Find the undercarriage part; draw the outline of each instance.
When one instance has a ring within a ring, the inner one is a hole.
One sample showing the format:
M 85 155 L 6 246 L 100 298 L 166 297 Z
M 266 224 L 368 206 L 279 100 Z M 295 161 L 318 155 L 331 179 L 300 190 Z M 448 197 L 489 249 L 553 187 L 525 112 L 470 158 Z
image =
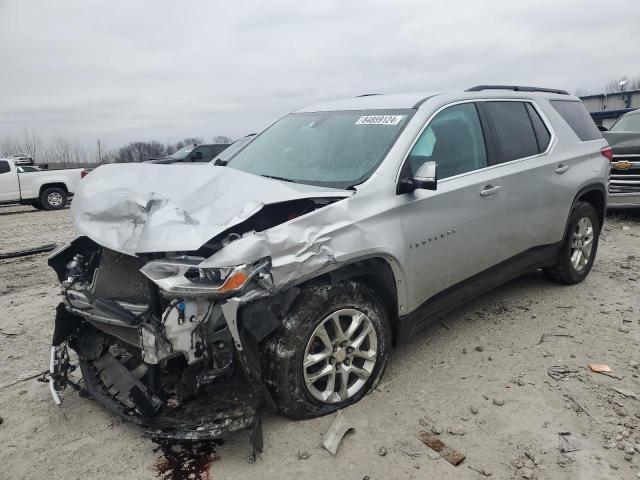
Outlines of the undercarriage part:
M 162 404 L 160 400 L 149 392 L 146 386 L 135 377 L 132 372 L 116 360 L 116 358 L 109 352 L 107 352 L 92 363 L 92 368 L 95 369 L 95 375 L 105 389 L 109 391 L 110 395 L 116 400 L 130 408 L 134 408 L 140 413 L 143 418 L 149 418 L 159 410 Z
M 117 319 L 120 320 L 129 326 L 133 327 L 140 323 L 141 318 L 114 301 L 106 298 L 97 298 L 93 301 L 93 305 L 97 310 Z

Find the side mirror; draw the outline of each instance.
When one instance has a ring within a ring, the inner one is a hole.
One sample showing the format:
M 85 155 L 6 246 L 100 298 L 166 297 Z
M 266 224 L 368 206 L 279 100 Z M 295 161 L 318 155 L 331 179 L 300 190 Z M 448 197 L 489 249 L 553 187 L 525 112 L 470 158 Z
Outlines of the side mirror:
M 598 129 L 602 132 L 607 132 L 608 130 L 609 129 L 601 125 L 597 125 Z
M 437 190 L 437 166 L 435 161 L 427 161 L 421 165 L 413 177 L 405 178 L 400 180 L 399 193 L 408 193 L 418 189 Z

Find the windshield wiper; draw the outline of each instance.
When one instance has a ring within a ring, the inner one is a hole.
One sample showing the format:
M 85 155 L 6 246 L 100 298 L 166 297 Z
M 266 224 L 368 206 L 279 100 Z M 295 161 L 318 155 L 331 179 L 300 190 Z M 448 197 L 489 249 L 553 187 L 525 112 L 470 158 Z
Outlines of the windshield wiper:
M 259 175 L 262 177 L 288 182 L 293 183 L 298 183 L 293 180 L 286 178 L 276 176 L 266 175 Z

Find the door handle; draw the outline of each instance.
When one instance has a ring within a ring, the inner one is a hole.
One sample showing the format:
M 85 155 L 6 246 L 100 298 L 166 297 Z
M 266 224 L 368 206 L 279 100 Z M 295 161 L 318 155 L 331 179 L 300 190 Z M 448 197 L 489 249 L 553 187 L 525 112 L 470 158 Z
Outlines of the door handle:
M 502 186 L 497 186 L 487 185 L 483 188 L 485 189 L 480 192 L 480 195 L 485 197 L 497 194 L 501 187 Z
M 556 169 L 555 168 L 555 173 L 560 174 L 564 173 L 569 170 L 570 167 L 567 165 L 561 164 L 560 163 Z

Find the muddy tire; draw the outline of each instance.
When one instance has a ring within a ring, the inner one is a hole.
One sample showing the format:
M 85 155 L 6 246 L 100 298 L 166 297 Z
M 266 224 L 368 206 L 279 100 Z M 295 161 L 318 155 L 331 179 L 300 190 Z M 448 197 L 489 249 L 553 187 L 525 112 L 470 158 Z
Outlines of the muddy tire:
M 380 297 L 371 289 L 352 280 L 310 287 L 303 290 L 284 320 L 283 327 L 265 343 L 265 359 L 266 381 L 282 414 L 294 419 L 306 419 L 328 414 L 358 401 L 377 384 L 386 366 L 391 348 L 391 332 L 388 314 Z
M 58 210 L 62 209 L 66 206 L 67 200 L 67 193 L 63 189 L 56 187 L 51 187 L 43 190 L 40 196 L 39 202 L 43 209 L 49 211 L 54 210 Z
M 548 276 L 559 283 L 570 285 L 582 282 L 591 270 L 597 251 L 600 229 L 600 222 L 597 212 L 591 204 L 579 200 L 574 207 L 569 218 L 568 227 L 565 239 L 555 265 L 545 270 Z

